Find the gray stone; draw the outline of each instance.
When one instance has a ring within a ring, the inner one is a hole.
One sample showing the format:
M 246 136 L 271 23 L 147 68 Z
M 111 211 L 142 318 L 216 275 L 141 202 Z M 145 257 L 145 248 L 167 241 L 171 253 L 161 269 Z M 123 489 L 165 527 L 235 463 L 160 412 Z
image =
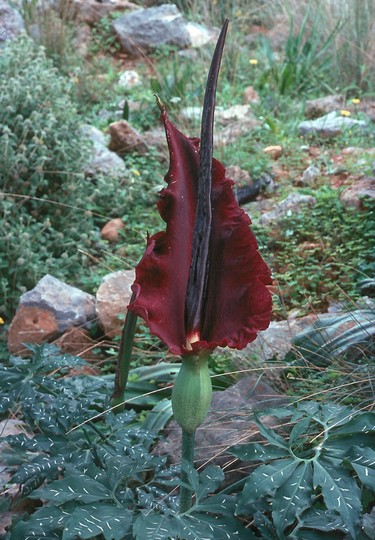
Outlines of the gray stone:
M 127 0 L 72 0 L 72 7 L 74 11 L 76 22 L 83 22 L 90 25 L 93 25 L 101 20 L 102 18 L 110 16 L 111 13 L 133 10 L 139 7 L 135 4 Z
M 340 197 L 341 202 L 346 206 L 350 207 L 354 207 L 359 210 L 363 210 L 363 199 L 366 198 L 375 199 L 375 177 L 364 177 L 357 181 L 351 186 L 345 189 L 342 193 Z
M 23 32 L 25 31 L 25 27 L 23 19 L 19 11 L 15 8 L 11 6 L 7 0 L 0 0 L 0 47 L 5 41 L 14 39 Z
M 211 39 L 212 35 L 210 31 L 199 25 L 191 23 L 187 23 L 175 4 L 162 4 L 164 5 L 144 9 L 140 9 L 117 19 L 113 23 L 113 27 L 124 51 L 133 56 L 138 56 L 164 45 L 172 45 L 182 49 L 193 46 L 201 46 Z
M 316 178 L 320 176 L 321 172 L 319 168 L 313 165 L 311 165 L 303 172 L 301 180 L 302 184 L 307 185 L 309 185 Z
M 110 151 L 107 147 L 107 139 L 102 132 L 93 126 L 85 125 L 81 127 L 82 133 L 87 140 L 91 142 L 92 148 L 91 155 L 86 166 L 84 171 L 86 176 L 94 177 L 100 174 L 113 177 L 119 177 L 123 178 L 126 174 L 126 167 L 124 161 L 114 152 Z
M 217 130 L 217 142 L 218 146 L 225 146 L 229 144 L 235 143 L 238 139 L 249 134 L 252 130 L 261 125 L 261 122 L 254 117 L 252 114 L 242 119 L 237 120 Z M 251 150 L 249 147 L 249 153 Z
M 119 316 L 125 316 L 130 299 L 132 294 L 131 287 L 134 282 L 135 276 L 134 270 L 119 271 L 108 274 L 103 278 L 96 295 L 96 311 L 98 319 L 106 335 L 112 337 L 119 334 L 120 336 L 124 321 L 119 318 Z
M 219 33 L 213 29 L 207 28 L 200 24 L 193 22 L 186 22 L 186 28 L 187 32 L 190 38 L 190 47 L 197 48 L 202 47 L 211 41 L 216 41 L 217 37 L 218 37 Z
M 228 107 L 216 107 L 215 112 L 215 120 L 218 124 L 223 125 L 227 125 L 232 123 L 235 121 L 242 121 L 246 120 L 250 117 L 252 117 L 252 112 L 250 106 L 247 104 L 243 105 L 235 105 Z M 181 114 L 184 118 L 191 120 L 197 120 L 201 118 L 202 112 L 201 107 L 190 106 L 182 109 Z
M 53 314 L 58 324 L 58 329 L 61 333 L 74 326 L 89 326 L 96 316 L 95 309 L 95 300 L 94 296 L 84 292 L 77 288 L 69 285 L 51 275 L 47 274 L 38 282 L 35 288 L 23 294 L 20 298 L 19 307 L 35 307 L 49 312 Z
M 148 148 L 146 143 L 141 134 L 125 120 L 120 120 L 110 124 L 109 128 L 110 138 L 109 149 L 121 156 L 131 152 L 137 152 L 143 154 L 147 152 Z
M 357 120 L 341 115 L 334 111 L 326 115 L 313 120 L 304 121 L 299 124 L 298 128 L 300 135 L 318 135 L 323 138 L 329 138 L 337 136 L 341 134 L 343 130 L 355 127 L 359 127 L 363 128 L 367 126 L 367 122 L 361 120 Z
M 338 95 L 331 95 L 307 101 L 305 108 L 305 116 L 310 119 L 313 119 L 329 113 L 333 111 L 337 111 L 344 108 L 345 103 L 345 99 L 343 95 L 336 94 Z
M 122 72 L 119 77 L 118 85 L 122 88 L 125 89 L 129 89 L 135 87 L 133 86 L 138 86 L 143 83 L 142 82 L 140 77 L 137 71 L 133 70 L 129 70 Z
M 259 333 L 256 340 L 248 344 L 244 350 L 233 352 L 233 363 L 237 369 L 244 369 L 247 365 L 247 368 L 255 362 L 261 366 L 268 360 L 273 359 L 279 361 L 283 361 L 287 353 L 291 350 L 294 337 L 310 325 L 317 320 L 317 315 L 309 315 L 301 318 L 290 318 L 284 321 L 271 321 L 268 329 Z M 320 318 L 331 316 L 330 314 L 319 315 Z
M 250 105 L 247 104 L 243 105 L 235 105 L 227 108 L 221 107 L 217 107 L 215 111 L 216 132 L 215 141 L 219 146 L 230 144 L 234 142 L 240 137 L 246 135 L 260 123 L 253 115 Z M 191 107 L 182 108 L 181 115 L 188 120 L 200 121 L 202 110 L 200 107 L 191 106 Z
M 296 192 L 290 194 L 287 198 L 277 204 L 277 206 L 271 211 L 263 214 L 260 218 L 260 222 L 265 225 L 274 223 L 286 216 L 294 214 L 300 212 L 303 207 L 308 206 L 313 207 L 316 203 L 316 199 L 312 196 L 308 195 L 304 195 Z
M 226 177 L 231 179 L 236 183 L 241 183 L 242 185 L 246 185 L 251 183 L 251 177 L 248 171 L 244 170 L 239 167 L 235 165 L 231 165 L 227 167 L 226 168 Z

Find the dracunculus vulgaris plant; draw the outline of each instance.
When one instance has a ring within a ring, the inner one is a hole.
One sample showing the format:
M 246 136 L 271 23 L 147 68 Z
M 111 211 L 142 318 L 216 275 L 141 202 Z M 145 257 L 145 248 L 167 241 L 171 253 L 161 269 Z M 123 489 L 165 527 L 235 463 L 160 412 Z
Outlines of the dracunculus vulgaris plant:
M 192 503 L 192 494 L 186 483 L 186 462 L 193 465 L 195 432 L 206 416 L 210 405 L 212 389 L 208 365 L 209 354 L 218 346 L 242 349 L 256 338 L 257 332 L 268 327 L 272 308 L 271 297 L 266 285 L 271 284 L 270 271 L 260 255 L 255 237 L 250 229 L 250 219 L 237 204 L 232 187 L 233 182 L 225 176 L 225 167 L 213 157 L 213 129 L 216 89 L 221 59 L 228 25 L 227 20 L 222 29 L 213 57 L 208 77 L 202 115 L 201 138 L 190 138 L 181 133 L 169 120 L 164 106 L 158 101 L 169 147 L 170 167 L 165 178 L 167 185 L 161 192 L 157 208 L 166 225 L 166 230 L 157 233 L 148 239 L 146 250 L 137 267 L 132 299 L 128 307 L 129 318 L 125 323 L 134 333 L 134 316 L 142 317 L 152 332 L 162 340 L 173 354 L 181 356 L 182 362 L 172 393 L 172 406 L 174 417 L 182 429 L 182 486 L 180 492 L 180 511 L 187 511 Z

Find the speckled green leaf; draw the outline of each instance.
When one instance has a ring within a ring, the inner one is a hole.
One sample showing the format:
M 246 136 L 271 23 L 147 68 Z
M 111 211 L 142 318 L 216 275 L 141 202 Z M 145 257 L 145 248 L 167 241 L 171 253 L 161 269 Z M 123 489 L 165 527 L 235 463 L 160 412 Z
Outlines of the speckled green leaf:
M 375 451 L 370 448 L 365 448 L 354 446 L 351 450 L 348 456 L 348 460 L 350 461 L 351 465 L 354 469 L 362 483 L 371 490 L 375 493 Z
M 239 521 L 232 518 L 221 517 L 217 518 L 204 514 L 200 515 L 178 514 L 158 514 L 154 513 L 140 515 L 136 521 L 133 530 L 136 540 L 168 540 L 171 538 L 177 538 L 181 540 L 255 540 L 255 538 L 249 530 L 242 527 Z
M 280 488 L 276 490 L 272 506 L 272 515 L 274 524 L 279 534 L 282 535 L 287 526 L 293 523 L 295 520 L 305 509 L 310 507 L 312 500 L 311 496 L 312 492 L 312 467 L 310 462 L 300 462 L 293 472 L 289 475 L 287 479 Z
M 361 508 L 361 495 L 357 484 L 346 469 L 335 466 L 327 459 L 323 459 L 314 462 L 314 467 L 313 478 L 314 488 L 320 487 L 321 489 L 324 501 L 328 509 L 336 511 L 347 525 L 350 533 L 355 538 L 358 531 L 358 527 Z
M 73 513 L 66 523 L 63 534 L 62 540 L 74 540 L 77 538 L 84 540 L 89 540 L 99 535 L 103 535 L 105 540 L 121 540 L 125 538 L 132 522 L 132 512 L 126 509 L 108 505 L 96 504 L 86 508 L 78 507 Z
M 239 501 L 237 513 L 241 513 L 241 512 L 245 505 L 256 501 L 266 493 L 271 493 L 284 484 L 296 468 L 299 462 L 291 458 L 289 459 L 280 460 L 272 464 L 259 466 L 249 477 L 239 497 Z

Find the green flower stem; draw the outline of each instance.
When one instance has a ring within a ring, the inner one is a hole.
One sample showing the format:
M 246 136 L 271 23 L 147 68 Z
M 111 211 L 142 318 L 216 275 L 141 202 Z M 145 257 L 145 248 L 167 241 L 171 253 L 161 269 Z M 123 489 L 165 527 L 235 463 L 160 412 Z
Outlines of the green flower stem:
M 111 407 L 116 407 L 113 411 L 118 412 L 124 411 L 125 406 L 125 391 L 130 369 L 130 365 L 137 320 L 137 316 L 128 309 L 123 328 L 121 339 L 119 352 L 115 378 L 115 385 L 111 400 Z M 135 297 L 135 293 L 134 292 L 129 303 L 132 303 Z
M 181 478 L 182 483 L 188 484 L 188 474 L 189 468 L 194 468 L 194 449 L 196 429 L 200 426 L 206 417 L 211 401 L 212 391 L 212 387 L 208 365 L 208 360 L 209 356 L 208 352 L 204 352 L 197 356 L 183 356 L 182 363 L 172 391 L 172 408 L 175 419 L 182 429 L 182 455 Z M 189 487 L 181 486 L 180 491 L 180 513 L 188 511 L 192 505 L 193 490 Z
M 182 430 L 182 457 L 181 480 L 184 484 L 188 484 L 188 476 L 187 471 L 183 466 L 184 462 L 187 462 L 193 469 L 194 465 L 195 431 L 189 432 Z M 180 513 L 184 513 L 190 509 L 192 505 L 193 490 L 189 487 L 181 486 L 180 491 L 180 502 L 179 507 Z

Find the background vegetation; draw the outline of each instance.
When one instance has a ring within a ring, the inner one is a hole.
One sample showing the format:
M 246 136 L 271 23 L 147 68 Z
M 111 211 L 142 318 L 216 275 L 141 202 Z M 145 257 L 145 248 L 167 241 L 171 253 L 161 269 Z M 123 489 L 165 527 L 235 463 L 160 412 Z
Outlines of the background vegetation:
M 218 27 L 227 16 L 232 20 L 221 74 L 218 101 L 223 108 L 242 103 L 245 88 L 252 84 L 260 97 L 251 107 L 259 124 L 234 143 L 217 147 L 215 154 L 226 166 L 237 165 L 255 179 L 273 171 L 274 162 L 263 152 L 264 146 L 276 144 L 283 146 L 276 191 L 261 196 L 276 203 L 296 189 L 317 199 L 314 207 L 265 227 L 259 224 L 259 211 L 253 204 L 247 205 L 263 255 L 272 267 L 275 284 L 275 321 L 325 310 L 337 301 L 348 312 L 344 321 L 333 315 L 328 330 L 316 326 L 297 340 L 283 364 L 246 359 L 246 370 L 280 371 L 281 377 L 270 377 L 277 391 L 284 391 L 295 405 L 270 412 L 277 420 L 277 433 L 265 426 L 260 415 L 256 420 L 263 444 L 232 448 L 233 456 L 263 463 L 252 475 L 244 474 L 241 483 L 223 489 L 223 471 L 213 467 L 198 475 L 188 471 L 197 501 L 189 517 L 176 515 L 177 471 L 149 452 L 171 415 L 169 396 L 176 369 L 162 345 L 139 325 L 127 397 L 137 411 L 99 416 L 108 407 L 118 340 L 101 347 L 98 329 L 92 330 L 101 377 L 67 377 L 69 370 L 85 363 L 80 359 L 61 354 L 52 346 L 32 348 L 29 361 L 7 355 L 5 333 L 15 311 L 21 293 L 31 288 L 46 272 L 93 293 L 107 271 L 134 267 L 143 252 L 146 236 L 164 228 L 155 207 L 167 165 L 166 150 L 151 146 L 145 156 L 133 153 L 124 156 L 127 173 L 123 180 L 108 176 L 85 177 L 83 172 L 92 148 L 82 135 L 81 125 L 89 123 L 105 131 L 110 123 L 125 116 L 141 132 L 158 126 L 158 112 L 153 95 L 157 91 L 174 121 L 190 135 L 197 135 L 197 121 L 188 121 L 183 114 L 184 107 L 201 105 L 211 49 L 195 50 L 193 62 L 172 48 L 163 48 L 137 62 L 122 55 L 111 29 L 112 16 L 97 22 L 84 55 L 77 48 L 75 23 L 70 1 L 59 0 L 57 10 L 39 10 L 37 1 L 22 1 L 22 9 L 30 37 L 22 37 L 0 49 L 0 319 L 2 419 L 23 419 L 25 432 L 35 434 L 33 440 L 22 434 L 8 437 L 3 459 L 15 474 L 6 489 L 13 484 L 23 486 L 19 494 L 5 497 L 0 510 L 16 512 L 12 529 L 3 533 L 4 540 L 25 540 L 27 533 L 34 537 L 143 540 L 146 525 L 152 539 L 220 537 L 238 532 L 238 537 L 273 539 L 374 539 L 374 472 L 367 462 L 373 461 L 374 344 L 369 338 L 374 320 L 374 303 L 363 304 L 362 295 L 374 296 L 374 204 L 364 201 L 364 211 L 344 207 L 339 199 L 346 182 L 337 182 L 337 156 L 346 180 L 372 174 L 374 130 L 349 130 L 332 140 L 303 138 L 297 133 L 307 99 L 335 93 L 366 102 L 375 92 L 374 39 L 375 9 L 373 0 L 302 1 L 286 0 L 176 1 L 188 19 Z M 216 353 L 210 363 L 217 389 L 225 388 L 235 380 L 232 356 Z M 296 505 L 282 506 L 294 489 L 290 484 L 272 485 L 270 478 L 286 467 L 309 496 Z M 118 244 L 109 244 L 100 237 L 100 228 L 112 217 L 121 217 L 127 227 Z M 118 84 L 120 72 L 136 68 L 143 83 L 127 91 Z M 322 173 L 314 185 L 301 187 L 300 177 L 308 165 L 317 165 Z M 336 498 L 320 487 L 322 475 L 335 477 L 344 478 L 329 485 Z M 284 29 L 285 39 L 278 49 L 272 40 L 272 28 Z M 332 341 L 329 334 L 345 322 L 347 330 Z M 263 471 L 267 479 L 258 493 L 253 489 Z M 104 520 L 90 529 L 99 508 Z M 355 495 L 355 504 L 344 498 L 347 488 Z M 365 117 L 351 106 L 353 118 Z M 356 147 L 356 152 L 341 153 L 347 147 Z M 349 323 L 361 321 L 356 331 Z M 337 496 L 344 504 L 338 512 Z M 278 27 L 283 16 L 288 23 Z M 45 505 L 33 512 L 43 499 Z

